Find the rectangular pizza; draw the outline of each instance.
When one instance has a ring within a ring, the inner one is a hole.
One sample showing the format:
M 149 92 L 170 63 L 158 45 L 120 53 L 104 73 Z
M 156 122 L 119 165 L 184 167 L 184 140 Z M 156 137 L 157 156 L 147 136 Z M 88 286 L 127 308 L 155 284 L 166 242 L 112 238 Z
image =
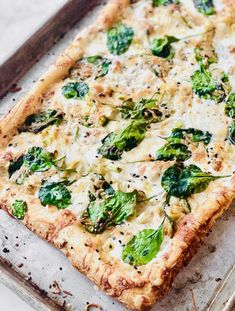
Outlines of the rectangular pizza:
M 110 0 L 94 24 L 81 31 L 74 40 L 28 94 L 0 121 L 0 208 L 23 223 L 26 227 L 61 250 L 78 270 L 88 276 L 97 286 L 126 305 L 130 310 L 148 310 L 169 290 L 176 275 L 190 260 L 218 217 L 227 209 L 235 196 L 234 158 L 235 150 L 235 0 Z

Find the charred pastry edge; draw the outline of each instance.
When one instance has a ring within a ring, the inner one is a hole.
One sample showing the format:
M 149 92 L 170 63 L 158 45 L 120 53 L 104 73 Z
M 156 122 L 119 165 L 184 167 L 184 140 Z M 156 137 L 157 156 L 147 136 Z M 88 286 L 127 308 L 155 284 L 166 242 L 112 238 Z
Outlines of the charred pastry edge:
M 55 224 L 44 222 L 31 222 L 30 216 L 26 218 L 23 224 L 42 238 L 48 241 L 63 251 L 72 263 L 78 270 L 86 275 L 98 286 L 108 294 L 116 298 L 132 310 L 149 310 L 171 287 L 173 281 L 178 272 L 187 264 L 196 252 L 204 238 L 210 230 L 217 218 L 221 216 L 235 197 L 235 175 L 234 175 L 229 186 L 217 188 L 217 195 L 209 201 L 200 203 L 207 208 L 205 213 L 205 207 L 184 217 L 180 222 L 174 237 L 171 243 L 171 247 L 169 251 L 165 252 L 158 262 L 149 265 L 147 276 L 144 278 L 140 276 L 137 281 L 133 280 L 122 271 L 122 266 L 127 265 L 119 261 L 119 266 L 115 263 L 111 265 L 97 258 L 95 250 L 92 247 L 92 243 L 85 249 L 83 254 L 78 254 L 71 252 L 71 248 L 68 242 L 58 243 L 57 238 L 64 228 L 77 225 L 75 218 L 71 212 L 62 211 Z M 96 22 L 79 33 L 72 43 L 59 57 L 55 63 L 44 76 L 41 77 L 33 89 L 0 121 L 0 150 L 4 148 L 13 135 L 17 133 L 17 129 L 24 121 L 27 116 L 38 111 L 43 93 L 47 91 L 49 87 L 67 75 L 68 71 L 83 54 L 83 47 L 88 43 L 87 38 L 93 39 L 99 32 L 107 29 L 117 22 L 123 11 L 130 4 L 130 0 L 111 0 L 106 6 Z M 222 30 L 223 24 L 229 26 L 231 19 L 235 12 L 235 6 L 232 0 L 224 0 L 225 9 L 220 15 L 220 25 Z M 11 209 L 4 199 L 0 204 L 0 208 L 11 215 Z

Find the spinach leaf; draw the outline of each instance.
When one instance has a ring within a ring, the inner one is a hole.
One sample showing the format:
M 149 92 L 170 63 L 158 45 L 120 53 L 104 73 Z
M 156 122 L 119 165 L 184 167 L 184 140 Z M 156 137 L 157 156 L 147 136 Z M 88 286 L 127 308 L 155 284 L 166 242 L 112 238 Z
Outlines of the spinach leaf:
M 179 142 L 182 140 L 180 139 L 185 139 L 187 138 L 191 140 L 193 142 L 202 142 L 206 145 L 209 144 L 210 140 L 211 140 L 212 134 L 208 132 L 209 131 L 204 132 L 201 130 L 193 128 L 175 128 L 172 130 L 172 134 L 166 139 L 170 142 Z
M 120 224 L 127 219 L 134 213 L 134 209 L 137 203 L 137 191 L 132 191 L 134 192 L 126 193 L 121 191 L 117 191 L 107 198 L 103 200 L 96 200 L 91 201 L 89 205 L 82 215 L 81 222 L 89 232 L 94 233 L 101 233 L 110 227 Z
M 68 190 L 66 186 L 70 185 L 72 183 L 68 181 L 63 181 L 57 182 L 49 181 L 44 183 L 43 183 L 39 191 L 38 196 L 40 200 L 42 205 L 51 205 L 55 206 L 59 209 L 64 209 L 68 207 L 71 203 L 71 191 Z
M 233 123 L 229 126 L 228 137 L 229 141 L 234 145 L 235 145 L 235 121 L 233 121 Z
M 128 49 L 132 41 L 134 36 L 134 32 L 132 28 L 122 24 L 119 25 L 111 28 L 110 28 L 107 33 L 107 46 L 110 53 L 116 55 L 120 55 L 126 52 Z
M 62 89 L 62 94 L 63 94 L 65 98 L 69 99 L 73 98 L 77 99 L 81 99 L 85 97 L 85 95 L 89 92 L 89 88 L 87 84 L 85 82 L 79 81 L 81 82 L 70 82 L 63 86 Z
M 97 197 L 99 198 L 103 198 L 103 193 L 105 193 L 105 195 L 112 195 L 116 192 L 115 191 L 112 186 L 108 183 L 102 175 L 98 174 L 94 174 L 93 178 L 92 179 L 93 184 L 96 194 Z
M 214 5 L 213 0 L 193 0 L 193 2 L 197 10 L 201 13 L 207 16 L 211 15 L 215 13 L 215 9 Z
M 10 162 L 10 166 L 9 164 L 8 170 L 9 178 L 11 178 L 11 177 L 14 173 L 20 169 L 23 164 L 24 158 L 23 154 L 22 156 L 21 156 L 17 159 L 13 161 L 12 159 Z
M 16 218 L 22 220 L 23 220 L 28 209 L 27 207 L 27 203 L 25 201 L 21 200 L 15 200 L 12 205 L 12 215 Z
M 191 152 L 185 144 L 179 143 L 168 143 L 166 144 L 156 152 L 156 160 L 161 161 L 170 161 L 174 160 L 181 161 L 185 161 L 190 158 L 192 154 Z
M 182 164 L 175 164 L 169 168 L 162 174 L 161 184 L 164 189 L 168 195 L 168 203 L 171 196 L 179 198 L 186 199 L 193 194 L 203 192 L 208 186 L 210 182 L 215 180 L 219 178 L 225 177 L 227 176 L 213 176 L 210 174 L 202 171 L 198 166 L 194 165 L 185 166 Z
M 102 141 L 102 146 L 98 149 L 98 153 L 104 157 L 111 160 L 116 160 L 120 159 L 124 151 L 129 151 L 136 147 L 145 137 L 145 135 L 149 122 L 141 119 L 139 121 L 138 119 L 131 122 L 125 129 L 120 132 L 116 134 L 113 132 L 109 133 Z
M 64 114 L 55 110 L 48 109 L 48 110 L 42 112 L 38 114 L 32 114 L 27 117 L 24 124 L 19 130 L 21 132 L 29 131 L 30 132 L 37 133 L 43 130 L 49 126 L 54 124 L 59 125 L 63 119 Z
M 162 111 L 160 111 L 160 110 L 156 103 L 157 99 L 142 99 L 139 101 L 135 103 L 130 99 L 124 101 L 122 106 L 117 108 L 121 113 L 122 117 L 125 119 L 130 119 L 128 118 L 135 119 L 143 119 L 148 120 L 151 122 L 160 122 L 166 116 L 164 116 Z
M 154 39 L 152 43 L 152 46 L 151 51 L 153 55 L 164 58 L 168 60 L 171 60 L 174 56 L 175 52 L 174 49 L 171 44 L 175 42 L 179 41 L 179 39 L 173 36 L 165 36 L 163 37 Z
M 225 113 L 227 116 L 232 118 L 235 119 L 235 93 L 231 93 L 228 98 L 225 105 Z
M 157 230 L 151 229 L 145 229 L 141 231 L 130 240 L 126 245 L 122 252 L 122 259 L 125 263 L 138 266 L 147 264 L 149 262 L 154 258 L 155 258 L 160 249 L 162 243 L 164 238 L 163 231 L 163 223 Z
M 98 55 L 93 55 L 95 56 L 90 56 L 85 58 L 85 60 L 89 63 L 93 64 L 97 66 L 97 71 L 98 69 L 97 76 L 96 74 L 95 79 L 97 79 L 101 77 L 103 77 L 108 74 L 110 66 L 111 66 L 112 62 L 112 61 L 106 58 L 104 58 Z
M 179 2 L 179 0 L 153 0 L 153 6 L 156 7 L 163 5 L 166 6 L 170 4 L 174 4 L 172 3 L 178 4 Z
M 28 151 L 24 156 L 24 165 L 28 168 L 30 172 L 40 172 L 48 170 L 53 166 L 53 163 L 51 154 L 46 150 L 40 147 L 30 147 Z
M 193 92 L 199 96 L 201 98 L 207 99 L 214 100 L 218 103 L 219 103 L 224 100 L 228 93 L 231 89 L 231 87 L 229 83 L 228 75 L 226 73 L 222 72 L 216 77 L 213 76 L 211 71 L 208 70 L 203 67 L 205 66 L 201 66 L 200 70 L 196 70 L 191 77 L 192 81 L 192 86 Z
M 208 68 L 211 64 L 216 63 L 218 59 L 217 55 L 212 45 L 208 45 L 208 43 L 202 43 L 202 44 L 199 49 L 199 47 L 195 48 L 194 52 L 195 54 L 195 58 L 198 63 L 200 66 L 204 66 L 204 68 Z

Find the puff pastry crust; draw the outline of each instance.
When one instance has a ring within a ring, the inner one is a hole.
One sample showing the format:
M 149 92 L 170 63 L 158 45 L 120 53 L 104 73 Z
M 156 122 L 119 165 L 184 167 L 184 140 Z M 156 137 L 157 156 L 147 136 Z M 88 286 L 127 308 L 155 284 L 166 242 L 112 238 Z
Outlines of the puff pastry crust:
M 110 0 L 94 24 L 82 30 L 35 86 L 0 122 L 0 167 L 2 177 L 0 183 L 0 207 L 12 216 L 12 202 L 16 199 L 25 200 L 29 206 L 25 217 L 22 221 L 29 229 L 61 250 L 78 270 L 86 275 L 100 288 L 123 303 L 131 310 L 148 310 L 169 290 L 176 275 L 190 260 L 215 222 L 230 205 L 235 195 L 235 176 L 213 181 L 204 192 L 190 196 L 191 212 L 185 213 L 177 200 L 172 203 L 176 211 L 176 222 L 173 234 L 168 234 L 168 227 L 163 227 L 167 237 L 156 257 L 146 265 L 135 267 L 123 262 L 120 256 L 120 248 L 141 228 L 147 228 L 159 225 L 163 216 L 161 210 L 162 198 L 157 201 L 150 201 L 131 219 L 96 236 L 86 231 L 79 220 L 81 209 L 77 210 L 80 198 L 75 196 L 72 208 L 61 209 L 51 206 L 42 206 L 37 196 L 40 180 L 53 178 L 53 174 L 68 178 L 68 173 L 50 171 L 30 175 L 23 185 L 17 185 L 10 179 L 7 172 L 9 163 L 24 153 L 31 146 L 40 145 L 52 152 L 58 151 L 61 157 L 67 152 L 76 156 L 78 160 L 74 165 L 77 171 L 71 178 L 84 180 L 71 186 L 74 193 L 80 191 L 83 199 L 90 182 L 90 177 L 81 177 L 87 168 L 82 159 L 88 157 L 82 146 L 87 146 L 88 154 L 94 145 L 100 142 L 107 132 L 121 129 L 111 121 L 108 129 L 86 128 L 82 125 L 81 135 L 84 139 L 78 147 L 73 147 L 73 131 L 81 117 L 80 113 L 81 107 L 91 106 L 90 101 L 94 99 L 97 111 L 89 110 L 86 115 L 95 115 L 98 110 L 113 117 L 113 111 L 106 110 L 109 103 L 119 103 L 122 97 L 129 96 L 136 100 L 153 96 L 157 89 L 166 89 L 167 95 L 172 104 L 173 114 L 167 119 L 153 125 L 145 141 L 124 156 L 120 164 L 114 161 L 93 158 L 89 163 L 94 171 L 103 175 L 109 180 L 115 180 L 112 187 L 125 191 L 142 190 L 149 196 L 157 192 L 160 178 L 164 170 L 170 166 L 172 162 L 152 162 L 128 165 L 128 161 L 136 162 L 164 144 L 158 137 L 169 135 L 171 129 L 181 122 L 183 127 L 191 126 L 212 132 L 212 142 L 207 146 L 191 146 L 193 157 L 188 160 L 214 175 L 233 175 L 234 147 L 226 139 L 230 119 L 223 114 L 224 103 L 209 103 L 197 97 L 192 91 L 190 77 L 197 67 L 193 52 L 194 48 L 204 43 L 212 41 L 218 55 L 218 66 L 228 73 L 232 86 L 235 86 L 235 19 L 235 1 L 215 1 L 217 14 L 207 17 L 196 11 L 191 1 L 182 1 L 181 5 L 175 4 L 153 8 L 151 1 Z M 91 96 L 78 102 L 66 103 L 59 93 L 69 74 L 70 69 L 76 65 L 77 61 L 87 56 L 103 53 L 102 57 L 111 57 L 105 46 L 107 30 L 121 22 L 133 28 L 136 35 L 129 52 L 113 57 L 111 73 L 100 79 L 88 80 Z M 54 125 L 37 134 L 18 131 L 29 115 L 50 107 L 63 110 L 67 123 L 58 126 Z M 172 62 L 149 54 L 149 40 L 165 35 L 171 35 L 188 38 L 175 43 L 175 57 Z M 162 77 L 156 77 L 157 83 L 150 70 L 146 75 L 145 67 L 148 62 L 160 69 Z M 134 180 L 129 187 L 130 172 L 146 175 L 147 185 L 141 178 L 140 185 Z M 110 95 L 111 87 L 115 84 L 113 92 L 120 93 L 113 100 Z M 118 178 L 112 171 L 120 166 L 122 170 Z M 129 72 L 127 68 L 131 68 L 135 62 L 137 69 Z M 66 160 L 68 166 L 77 159 Z M 87 142 L 86 132 L 90 138 L 91 143 Z M 86 201 L 81 205 L 84 210 Z M 127 72 L 122 78 L 123 70 Z M 147 61 L 143 62 L 143 54 Z

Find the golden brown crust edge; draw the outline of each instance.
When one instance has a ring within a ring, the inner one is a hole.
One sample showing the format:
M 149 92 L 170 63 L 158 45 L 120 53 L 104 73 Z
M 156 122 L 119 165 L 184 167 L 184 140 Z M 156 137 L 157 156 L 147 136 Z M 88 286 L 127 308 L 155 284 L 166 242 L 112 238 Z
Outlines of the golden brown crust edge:
M 123 303 L 131 310 L 136 310 L 141 311 L 148 310 L 169 291 L 174 280 L 179 271 L 187 264 L 195 254 L 200 246 L 205 236 L 207 236 L 216 220 L 228 209 L 235 195 L 235 175 L 232 181 L 232 187 L 228 190 L 222 188 L 216 200 L 217 203 L 210 215 L 204 223 L 199 223 L 195 217 L 191 214 L 185 216 L 179 224 L 170 250 L 164 254 L 160 261 L 153 268 L 148 277 L 149 282 L 141 282 L 134 284 L 125 278 L 116 278 L 116 291 L 109 287 L 109 282 L 112 278 L 112 273 L 109 267 L 102 263 L 101 274 L 98 268 L 95 273 L 90 269 L 89 262 L 93 262 L 93 266 L 97 268 L 98 263 L 94 263 L 95 260 L 89 252 L 83 256 L 83 260 L 78 262 L 77 257 L 67 249 L 65 252 L 68 257 L 76 268 L 87 275 L 95 283 L 109 294 L 113 296 Z M 87 256 L 91 257 L 87 260 Z
M 196 213 L 185 216 L 179 225 L 173 240 L 171 250 L 165 254 L 160 262 L 156 264 L 149 275 L 149 282 L 140 282 L 136 284 L 123 278 L 115 277 L 115 291 L 110 285 L 113 274 L 109 266 L 102 262 L 97 260 L 89 250 L 84 254 L 82 259 L 70 252 L 66 245 L 58 245 L 53 236 L 55 232 L 56 228 L 47 228 L 46 235 L 39 226 L 29 228 L 43 238 L 54 244 L 58 248 L 62 249 L 76 268 L 81 272 L 85 273 L 95 283 L 110 295 L 114 296 L 132 310 L 149 310 L 157 300 L 158 300 L 169 290 L 174 279 L 177 274 L 190 260 L 196 252 L 202 240 L 210 230 L 217 218 L 220 217 L 229 206 L 235 196 L 235 177 L 233 177 L 230 188 L 222 188 L 216 199 L 217 203 L 213 202 L 206 202 L 203 211 L 199 209 Z M 0 136 L 3 145 L 7 143 L 14 131 L 22 122 L 26 116 L 37 110 L 40 103 L 41 94 L 52 84 L 65 75 L 71 66 L 83 53 L 81 46 L 85 39 L 88 33 L 94 35 L 99 29 L 108 27 L 114 22 L 112 17 L 117 15 L 127 5 L 129 1 L 123 0 L 114 0 L 106 7 L 105 12 L 99 20 L 99 26 L 97 29 L 97 24 L 87 28 L 80 33 L 52 67 L 45 76 L 41 78 L 34 89 L 12 109 L 12 111 L 0 122 Z M 67 225 L 71 225 L 73 220 L 71 216 Z M 208 207 L 207 214 L 204 213 L 206 207 Z M 4 203 L 0 207 L 4 209 Z M 89 266 L 92 262 L 93 268 Z

